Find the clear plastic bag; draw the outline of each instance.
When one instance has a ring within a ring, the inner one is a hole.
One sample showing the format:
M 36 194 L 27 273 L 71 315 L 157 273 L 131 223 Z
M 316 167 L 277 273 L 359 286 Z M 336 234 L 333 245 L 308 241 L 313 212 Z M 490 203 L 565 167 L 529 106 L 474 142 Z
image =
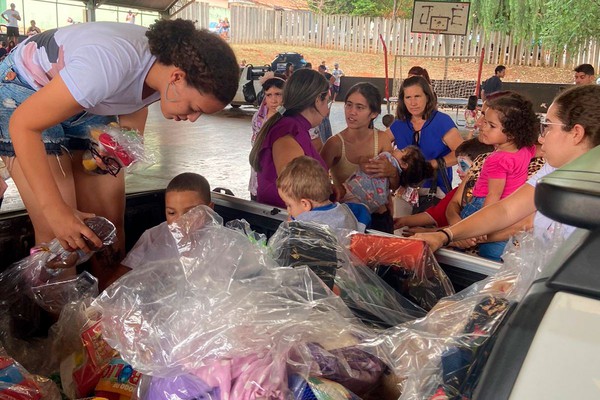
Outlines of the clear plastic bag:
M 440 266 L 425 242 L 421 240 L 391 236 L 385 236 L 361 234 L 351 235 L 350 251 L 366 265 L 374 270 L 387 283 L 398 292 L 424 309 L 429 310 L 443 297 L 454 294 L 454 289 L 449 279 Z
M 403 324 L 388 330 L 375 339 L 361 343 L 361 348 L 375 355 L 392 367 L 395 375 L 402 381 L 398 388 L 402 391 L 401 400 L 415 400 L 435 398 L 471 398 L 493 346 L 498 328 L 510 311 L 523 297 L 545 263 L 538 258 L 548 260 L 564 240 L 557 236 L 551 244 L 545 245 L 528 234 L 522 234 L 519 240 L 519 246 L 509 246 L 503 257 L 505 262 L 498 273 L 474 284 L 457 294 L 441 299 L 425 318 Z
M 154 158 L 151 154 L 147 154 L 144 149 L 143 136 L 136 130 L 127 129 L 120 127 L 117 123 L 113 123 L 103 126 L 95 126 L 90 128 L 89 136 L 90 140 L 90 147 L 84 154 L 82 162 L 85 170 L 91 173 L 100 174 L 109 174 L 116 176 L 123 167 L 130 171 L 135 167 L 142 165 L 146 167 L 154 163 Z
M 60 400 L 61 398 L 59 390 L 53 382 L 43 377 L 31 374 L 12 358 L 8 356 L 0 345 L 0 399 L 5 400 Z
M 331 230 L 325 226 L 310 222 L 292 221 L 281 224 L 277 231 L 269 240 L 269 248 L 273 256 L 281 266 L 288 267 L 308 266 L 329 287 L 338 294 L 357 317 L 370 326 L 389 327 L 424 316 L 425 311 L 396 292 L 371 270 L 365 267 L 363 263 L 352 255 L 343 244 L 349 242 L 348 236 L 339 237 Z

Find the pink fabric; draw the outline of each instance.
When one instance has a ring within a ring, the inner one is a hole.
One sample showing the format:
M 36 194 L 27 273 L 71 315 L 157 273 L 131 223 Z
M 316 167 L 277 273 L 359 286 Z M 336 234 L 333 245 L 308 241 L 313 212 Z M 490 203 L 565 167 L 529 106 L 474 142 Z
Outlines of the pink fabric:
M 212 387 L 219 387 L 222 400 L 250 400 L 259 399 L 272 400 L 285 399 L 285 393 L 282 389 L 287 387 L 285 358 L 275 359 L 269 354 L 254 354 L 244 357 L 229 359 L 217 360 L 212 364 L 194 371 L 193 374 Z
M 528 167 L 531 159 L 535 154 L 535 146 L 521 148 L 515 153 L 503 151 L 494 151 L 487 157 L 484 163 L 479 177 L 473 189 L 473 196 L 478 197 L 487 197 L 489 189 L 488 185 L 490 179 L 501 179 L 506 181 L 501 197 L 504 198 L 511 194 L 527 181 Z

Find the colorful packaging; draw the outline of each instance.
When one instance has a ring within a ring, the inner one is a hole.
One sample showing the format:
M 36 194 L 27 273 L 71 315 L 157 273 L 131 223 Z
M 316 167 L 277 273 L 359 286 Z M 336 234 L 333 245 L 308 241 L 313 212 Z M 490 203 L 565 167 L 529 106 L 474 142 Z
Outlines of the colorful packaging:
M 139 382 L 142 376 L 139 372 L 135 371 L 132 366 L 127 363 L 120 358 L 117 357 L 112 359 L 108 365 L 103 369 L 103 373 L 96 387 L 95 394 L 110 400 L 127 400 L 131 399 L 137 388 Z

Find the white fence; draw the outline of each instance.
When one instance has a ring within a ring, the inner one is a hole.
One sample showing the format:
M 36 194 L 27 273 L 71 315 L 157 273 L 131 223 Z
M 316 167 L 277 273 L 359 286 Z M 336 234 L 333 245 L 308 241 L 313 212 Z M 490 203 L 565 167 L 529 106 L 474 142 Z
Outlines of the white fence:
M 494 32 L 486 36 L 480 27 L 474 27 L 467 36 L 410 33 L 410 20 L 396 20 L 343 15 L 326 15 L 303 11 L 278 11 L 271 9 L 239 5 L 231 5 L 231 43 L 273 43 L 324 48 L 363 53 L 379 53 L 384 50 L 379 37 L 380 33 L 387 44 L 388 52 L 393 55 L 408 55 L 431 56 L 446 55 L 461 56 L 477 56 L 481 48 L 485 48 L 485 63 L 494 64 L 533 66 L 553 66 L 569 68 L 582 63 L 589 63 L 596 66 L 600 65 L 600 41 L 595 38 L 590 40 L 589 45 L 575 54 L 553 53 L 543 48 L 541 44 L 531 39 L 524 39 L 516 43 L 510 35 Z

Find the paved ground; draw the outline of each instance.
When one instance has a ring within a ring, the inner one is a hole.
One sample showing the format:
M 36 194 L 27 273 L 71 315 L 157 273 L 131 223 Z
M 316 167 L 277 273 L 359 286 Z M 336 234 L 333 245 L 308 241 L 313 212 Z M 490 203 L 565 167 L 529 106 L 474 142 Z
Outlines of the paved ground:
M 195 123 L 170 121 L 163 118 L 158 105 L 151 106 L 145 136 L 147 149 L 155 154 L 156 163 L 148 168 L 130 173 L 126 179 L 126 192 L 136 192 L 154 189 L 164 188 L 172 177 L 182 172 L 196 172 L 205 176 L 213 187 L 224 187 L 233 191 L 236 196 L 249 199 L 247 187 L 249 171 L 248 155 L 250 151 L 251 118 L 256 109 L 251 107 L 243 107 L 238 109 L 228 108 L 217 114 L 209 116 L 203 116 Z M 6 193 L 1 211 L 16 211 L 24 208 L 14 183 L 9 179 L 9 188 Z M 332 108 L 331 117 L 332 129 L 335 134 L 345 127 L 343 103 L 337 102 Z M 383 129 L 380 116 L 376 122 L 376 127 Z M 382 109 L 386 114 L 386 105 Z

